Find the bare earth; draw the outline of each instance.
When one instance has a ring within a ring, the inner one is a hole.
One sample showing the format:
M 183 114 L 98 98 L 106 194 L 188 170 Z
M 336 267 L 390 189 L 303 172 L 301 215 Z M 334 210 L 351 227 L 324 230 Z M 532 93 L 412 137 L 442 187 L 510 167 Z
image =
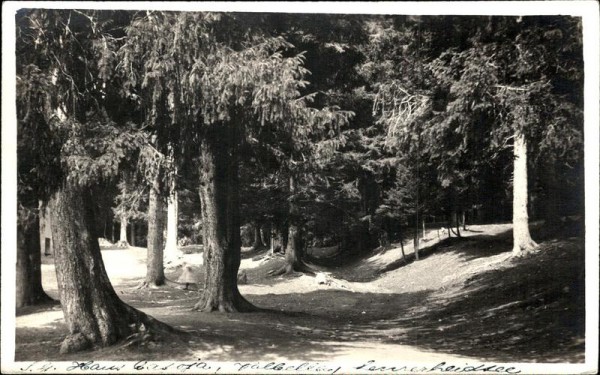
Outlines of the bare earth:
M 300 274 L 271 278 L 266 273 L 282 263 L 281 257 L 259 259 L 261 254 L 246 254 L 241 266 L 249 281 L 239 288 L 247 299 L 264 310 L 260 312 L 227 314 L 190 312 L 198 297 L 198 287 L 185 291 L 176 282 L 160 288 L 139 290 L 134 288 L 144 277 L 146 252 L 143 248 L 103 249 L 103 258 L 111 281 L 123 300 L 157 318 L 192 334 L 181 343 L 143 342 L 133 345 L 108 348 L 94 352 L 60 355 L 58 349 L 66 330 L 60 305 L 49 305 L 17 311 L 16 330 L 16 361 L 39 361 L 100 360 L 191 360 L 201 358 L 208 361 L 314 361 L 399 359 L 408 361 L 469 360 L 512 362 L 584 362 L 585 303 L 584 298 L 584 244 L 580 236 L 540 240 L 540 251 L 525 258 L 511 258 L 511 225 L 470 226 L 461 239 L 444 237 L 433 230 L 426 236 L 419 261 L 414 261 L 412 245 L 405 245 L 408 262 L 401 261 L 400 248 L 380 249 L 363 258 L 343 263 L 329 256 L 332 249 L 311 249 L 315 268 L 328 274 L 329 285 L 317 284 L 314 277 Z M 54 266 L 50 258 L 44 258 L 42 267 L 44 288 L 52 297 L 58 298 Z M 201 254 L 186 254 L 167 269 L 167 279 L 175 281 L 181 273 L 181 261 L 195 265 L 201 274 Z

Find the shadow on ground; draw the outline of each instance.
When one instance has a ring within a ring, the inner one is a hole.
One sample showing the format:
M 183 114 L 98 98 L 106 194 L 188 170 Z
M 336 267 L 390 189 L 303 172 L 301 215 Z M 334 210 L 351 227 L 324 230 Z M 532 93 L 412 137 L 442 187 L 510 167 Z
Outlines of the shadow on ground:
M 449 239 L 422 251 L 423 264 L 416 263 L 411 266 L 424 266 L 426 261 L 439 268 L 437 254 L 458 255 L 452 258 L 455 269 L 441 269 L 447 276 L 467 270 L 475 272 L 446 287 L 402 293 L 358 293 L 345 290 L 319 290 L 306 293 L 272 294 L 256 294 L 246 296 L 251 302 L 267 311 L 243 314 L 198 313 L 190 311 L 200 295 L 194 291 L 184 291 L 171 286 L 158 289 L 135 290 L 131 288 L 132 280 L 115 288 L 123 300 L 159 319 L 192 334 L 186 343 L 152 342 L 124 348 L 118 346 L 92 352 L 60 356 L 57 351 L 61 340 L 67 332 L 63 321 L 50 321 L 42 327 L 17 327 L 16 360 L 148 360 L 185 360 L 238 361 L 288 359 L 318 361 L 351 353 L 378 349 L 377 345 L 398 345 L 397 358 L 402 358 L 401 345 L 406 345 L 423 352 L 465 356 L 503 362 L 582 362 L 584 358 L 585 313 L 584 284 L 585 255 L 583 239 L 549 239 L 541 244 L 540 251 L 524 258 L 512 258 L 491 264 L 489 268 L 468 269 L 475 263 L 482 263 L 510 250 L 511 231 L 507 231 L 495 236 L 477 235 L 460 239 Z
M 111 348 L 91 353 L 58 356 L 57 351 L 60 338 L 67 332 L 63 323 L 54 323 L 55 327 L 43 329 L 17 328 L 17 359 L 39 360 L 47 359 L 73 360 L 78 359 L 124 359 L 187 360 L 199 358 L 214 361 L 232 361 L 269 360 L 279 358 L 319 361 L 354 350 L 358 353 L 374 343 L 408 345 L 423 351 L 459 355 L 504 362 L 581 362 L 584 358 L 585 303 L 584 298 L 584 254 L 582 241 L 564 240 L 544 244 L 540 252 L 524 259 L 512 258 L 504 268 L 493 269 L 473 276 L 463 285 L 445 290 L 426 291 L 398 294 L 358 293 L 339 290 L 323 290 L 300 294 L 276 295 L 272 294 L 247 296 L 252 303 L 269 310 L 256 313 L 215 314 L 189 311 L 198 297 L 196 293 L 179 294 L 177 299 L 170 299 L 161 293 L 150 292 L 157 297 L 153 303 L 143 302 L 143 296 L 128 295 L 126 301 L 161 320 L 192 333 L 189 343 L 178 345 L 161 343 L 143 347 L 133 347 L 123 351 Z
M 386 341 L 403 343 L 410 342 L 418 346 L 454 354 L 472 355 L 489 360 L 533 362 L 580 362 L 584 360 L 585 311 L 584 288 L 585 281 L 583 244 L 575 241 L 556 241 L 542 245 L 540 252 L 523 259 L 513 258 L 511 267 L 491 270 L 472 277 L 460 290 L 434 293 L 422 307 L 413 309 L 414 316 L 400 316 L 377 326 L 377 335 L 382 335 L 387 330 L 402 326 L 409 328 L 396 336 L 388 337 Z

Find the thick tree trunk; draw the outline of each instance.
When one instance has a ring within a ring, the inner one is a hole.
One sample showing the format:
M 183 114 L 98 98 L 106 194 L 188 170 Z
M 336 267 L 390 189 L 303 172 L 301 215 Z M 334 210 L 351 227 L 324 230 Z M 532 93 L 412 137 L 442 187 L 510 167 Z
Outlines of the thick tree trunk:
M 178 225 L 178 197 L 174 183 L 171 186 L 168 202 L 167 213 L 167 233 L 164 254 L 165 262 L 171 262 L 176 260 L 181 255 L 177 247 Z
M 300 212 L 297 205 L 293 200 L 297 190 L 295 177 L 291 176 L 289 180 L 289 188 L 292 199 L 289 206 L 289 220 L 287 241 L 285 253 L 285 264 L 279 269 L 274 270 L 269 273 L 274 276 L 284 274 L 288 274 L 294 272 L 303 272 L 311 274 L 315 273 L 303 262 L 304 252 L 304 244 L 302 236 L 302 230 L 298 224 Z
M 521 255 L 536 248 L 537 244 L 532 240 L 529 229 L 527 208 L 528 196 L 527 159 L 527 145 L 525 137 L 521 132 L 516 132 L 514 140 L 514 164 L 513 187 L 513 255 Z
M 161 194 L 161 179 L 162 171 L 159 171 L 157 174 L 149 193 L 148 219 L 147 252 L 147 270 L 146 277 L 142 286 L 150 286 L 152 287 L 164 285 L 165 281 L 163 257 L 165 218 L 164 212 L 165 204 L 164 199 Z
M 304 270 L 304 265 L 302 261 L 304 251 L 302 238 L 300 229 L 294 224 L 290 224 L 288 230 L 288 240 L 286 249 L 285 254 L 285 273 L 290 273 L 294 271 L 300 271 Z
M 116 294 L 108 278 L 101 255 L 96 232 L 93 211 L 91 207 L 92 197 L 81 189 L 65 183 L 51 198 L 49 203 L 58 287 L 61 302 L 69 334 L 60 347 L 62 353 L 77 351 L 93 347 L 109 346 L 141 330 L 160 334 L 172 331 L 170 327 L 123 303 Z
M 285 263 L 282 267 L 269 272 L 270 275 L 275 276 L 297 272 L 301 272 L 311 274 L 316 274 L 303 260 L 305 250 L 301 230 L 296 224 L 290 224 L 288 228 L 288 235 L 287 246 L 285 252 Z
M 239 124 L 218 124 L 213 126 L 207 131 L 200 144 L 200 194 L 202 207 L 204 259 L 205 270 L 204 293 L 193 309 L 204 311 L 234 312 L 251 311 L 255 309 L 239 292 L 237 281 L 237 276 L 241 259 L 238 164 L 237 155 Z
M 16 307 L 18 308 L 53 301 L 44 291 L 42 286 L 41 271 L 40 233 L 39 222 L 39 216 L 31 214 L 26 221 L 19 218 L 17 225 L 17 258 L 16 281 Z

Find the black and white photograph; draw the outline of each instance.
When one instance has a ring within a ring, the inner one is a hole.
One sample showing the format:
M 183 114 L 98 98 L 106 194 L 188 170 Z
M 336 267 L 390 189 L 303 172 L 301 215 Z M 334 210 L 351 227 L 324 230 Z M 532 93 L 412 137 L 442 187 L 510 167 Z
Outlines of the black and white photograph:
M 598 133 L 598 2 L 515 2 L 402 3 L 195 3 L 7 2 L 3 3 L 2 90 L 2 373 L 329 374 L 581 374 L 598 372 Z

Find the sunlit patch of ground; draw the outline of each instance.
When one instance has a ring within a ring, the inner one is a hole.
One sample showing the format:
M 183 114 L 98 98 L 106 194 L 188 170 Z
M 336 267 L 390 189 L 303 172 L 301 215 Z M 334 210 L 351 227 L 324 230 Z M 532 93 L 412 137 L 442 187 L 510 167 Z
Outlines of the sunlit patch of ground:
M 316 361 L 340 359 L 378 358 L 411 359 L 419 358 L 470 359 L 521 362 L 582 362 L 584 350 L 584 242 L 576 237 L 542 241 L 540 252 L 524 258 L 511 258 L 511 227 L 504 225 L 471 227 L 462 239 L 434 238 L 425 242 L 420 261 L 398 262 L 398 249 L 374 253 L 363 262 L 336 268 L 316 267 L 329 273 L 332 284 L 319 286 L 311 276 L 297 274 L 281 277 L 268 277 L 267 272 L 284 262 L 281 256 L 262 261 L 257 255 L 243 259 L 242 268 L 248 277 L 248 283 L 239 287 L 243 295 L 264 311 L 246 314 L 192 313 L 191 308 L 199 298 L 199 290 L 181 290 L 179 285 L 172 283 L 162 288 L 137 290 L 133 287 L 145 276 L 145 248 L 102 250 L 107 270 L 120 298 L 165 322 L 191 333 L 187 343 L 174 345 L 151 342 L 121 350 L 115 346 L 95 352 L 62 356 L 57 353 L 60 340 L 66 333 L 62 312 L 56 305 L 17 317 L 17 360 L 122 359 L 186 360 L 198 358 L 223 361 L 246 360 L 299 360 Z M 53 266 L 46 260 L 43 269 L 44 287 L 55 297 L 56 287 Z M 167 268 L 167 278 L 177 280 L 182 267 Z M 183 254 L 183 260 L 192 264 L 202 253 Z

